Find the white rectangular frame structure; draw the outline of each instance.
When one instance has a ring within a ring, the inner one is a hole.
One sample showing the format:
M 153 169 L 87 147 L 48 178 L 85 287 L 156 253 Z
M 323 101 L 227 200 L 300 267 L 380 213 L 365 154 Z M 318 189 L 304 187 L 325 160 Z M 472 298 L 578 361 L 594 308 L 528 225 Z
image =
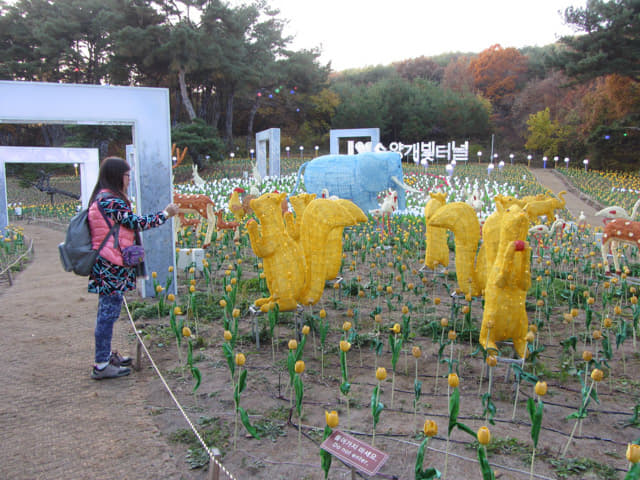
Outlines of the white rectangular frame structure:
M 136 200 L 139 213 L 159 212 L 172 200 L 169 92 L 166 88 L 131 87 L 7 81 L 0 81 L 0 123 L 22 123 L 33 124 L 42 123 L 88 125 L 131 125 L 137 165 L 134 170 L 136 185 L 140 186 Z M 172 275 L 171 291 L 175 289 L 176 277 L 174 246 L 172 227 L 147 230 L 142 235 L 145 246 L 145 260 L 148 272 L 157 272 L 157 281 L 164 285 L 168 277 Z M 150 277 L 140 284 L 140 292 L 143 297 L 156 295 Z M 169 267 L 173 267 L 173 273 L 169 273 Z
M 81 192 L 81 203 L 83 208 L 87 208 L 92 190 L 97 182 L 99 166 L 99 156 L 98 149 L 42 147 L 6 147 L 0 146 L 0 230 L 4 230 L 8 224 L 7 200 L 5 163 L 24 163 L 77 164 L 80 172 Z
M 380 128 L 363 128 L 359 129 L 334 129 L 330 130 L 330 155 L 339 155 L 339 138 L 369 138 L 372 145 L 372 151 L 375 151 L 375 147 L 380 143 Z
M 267 175 L 267 160 L 268 162 L 268 175 L 271 177 L 280 177 L 280 128 L 272 128 L 256 133 L 256 159 L 258 171 L 263 178 Z M 267 153 L 267 141 L 268 143 L 268 156 Z

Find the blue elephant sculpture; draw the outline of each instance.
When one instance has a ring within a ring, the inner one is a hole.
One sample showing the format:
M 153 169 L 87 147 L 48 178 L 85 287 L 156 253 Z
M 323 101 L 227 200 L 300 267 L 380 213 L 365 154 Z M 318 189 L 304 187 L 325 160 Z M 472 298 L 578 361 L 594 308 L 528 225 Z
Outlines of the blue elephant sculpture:
M 334 195 L 352 201 L 365 212 L 379 208 L 377 196 L 380 192 L 389 188 L 396 189 L 398 194 L 398 210 L 406 210 L 406 202 L 405 189 L 409 189 L 403 182 L 403 173 L 400 153 L 392 152 L 365 152 L 353 155 L 327 155 L 318 157 L 301 165 L 298 172 L 296 184 L 291 195 L 295 195 L 299 187 L 301 175 L 304 170 L 304 182 L 307 193 L 314 193 L 320 198 L 323 189 L 327 189 L 330 195 Z

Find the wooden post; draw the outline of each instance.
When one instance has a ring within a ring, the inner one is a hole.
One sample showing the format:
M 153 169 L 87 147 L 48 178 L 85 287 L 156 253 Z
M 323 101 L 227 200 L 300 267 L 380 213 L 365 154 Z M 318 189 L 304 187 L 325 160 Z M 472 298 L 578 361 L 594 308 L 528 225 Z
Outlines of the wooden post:
M 136 352 L 136 361 L 134 367 L 135 371 L 140 371 L 141 367 L 141 362 L 142 354 L 141 343 L 139 342 L 137 343 Z
M 208 480 L 219 480 L 220 471 L 220 467 L 216 460 L 220 457 L 220 451 L 216 448 L 211 448 L 212 458 L 210 459 L 209 474 Z

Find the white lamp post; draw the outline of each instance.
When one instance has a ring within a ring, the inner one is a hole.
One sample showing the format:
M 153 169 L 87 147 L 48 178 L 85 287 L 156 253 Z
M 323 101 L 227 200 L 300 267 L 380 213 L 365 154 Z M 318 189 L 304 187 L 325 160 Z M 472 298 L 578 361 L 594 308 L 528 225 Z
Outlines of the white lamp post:
M 548 160 L 547 156 L 543 156 L 543 168 L 546 168 L 547 160 Z
M 233 160 L 235 156 L 235 153 L 231 152 L 229 155 L 231 160 Z
M 589 160 L 588 159 L 584 159 L 583 162 L 585 170 L 585 172 L 587 171 L 588 167 Z
M 559 157 L 558 156 L 554 156 L 554 168 L 557 168 L 557 163 L 559 159 Z
M 511 153 L 509 156 L 510 158 L 510 162 L 512 166 L 513 164 L 514 156 L 515 155 Z
M 287 154 L 287 158 L 291 157 L 290 156 L 290 148 L 291 147 L 287 146 L 285 148 Z
M 253 156 L 255 152 L 255 150 L 254 149 L 250 149 L 250 153 L 251 161 L 253 161 Z
M 299 147 L 300 151 L 300 157 L 302 161 L 303 157 L 304 146 L 301 146 Z
M 314 148 L 315 150 L 315 154 L 316 158 L 318 155 L 319 147 L 317 144 Z
M 450 164 L 447 164 L 445 168 L 447 173 L 447 176 L 450 178 L 452 175 L 454 167 Z
M 488 176 L 490 177 L 491 174 L 495 167 L 493 163 L 490 163 L 487 168 Z
M 77 178 L 78 174 L 78 163 L 74 163 L 73 165 L 75 170 L 75 175 Z
M 532 159 L 532 155 L 527 155 L 528 164 L 528 168 L 530 168 L 530 164 Z
M 477 153 L 478 159 L 478 163 L 482 162 L 481 161 L 482 153 L 482 151 L 478 151 Z
M 564 161 L 566 165 L 567 170 L 568 168 L 568 167 L 570 159 L 567 157 L 565 157 Z
M 493 156 L 493 162 L 496 162 L 498 158 L 498 154 L 496 152 Z
M 504 165 L 504 161 L 500 161 L 498 164 L 499 171 L 502 171 L 503 168 L 505 164 Z

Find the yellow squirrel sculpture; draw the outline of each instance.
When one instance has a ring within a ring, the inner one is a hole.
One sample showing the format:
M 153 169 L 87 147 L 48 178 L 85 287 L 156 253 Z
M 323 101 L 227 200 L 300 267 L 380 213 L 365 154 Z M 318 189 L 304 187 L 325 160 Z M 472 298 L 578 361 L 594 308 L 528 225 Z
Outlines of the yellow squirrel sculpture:
M 325 281 L 342 254 L 342 230 L 347 226 L 351 226 L 368 219 L 355 204 L 347 200 L 312 199 L 308 197 L 292 200 L 296 214 L 295 223 L 290 215 L 284 214 L 287 219 L 286 225 L 280 208 L 281 202 L 287 197 L 285 193 L 267 193 L 251 201 L 251 206 L 260 223 L 252 219 L 246 224 L 254 254 L 263 259 L 263 265 L 270 297 L 257 299 L 254 303 L 264 311 L 269 311 L 276 303 L 281 311 L 295 310 L 298 303 L 304 305 L 317 303 L 323 294 Z M 294 239 L 290 231 L 299 238 Z
M 526 294 L 531 282 L 530 273 L 530 248 L 526 240 L 528 232 L 528 218 L 525 210 L 509 198 L 496 197 L 496 210 L 486 221 L 482 230 L 483 240 L 479 249 L 480 231 L 479 221 L 473 208 L 461 201 L 443 205 L 432 214 L 427 224 L 427 232 L 433 228 L 442 228 L 453 231 L 455 238 L 456 270 L 459 287 L 464 293 L 476 296 L 484 294 L 485 299 L 480 341 L 485 349 L 495 349 L 498 341 L 512 339 L 517 354 L 523 358 L 526 354 L 526 336 L 528 329 L 528 319 L 525 307 Z

